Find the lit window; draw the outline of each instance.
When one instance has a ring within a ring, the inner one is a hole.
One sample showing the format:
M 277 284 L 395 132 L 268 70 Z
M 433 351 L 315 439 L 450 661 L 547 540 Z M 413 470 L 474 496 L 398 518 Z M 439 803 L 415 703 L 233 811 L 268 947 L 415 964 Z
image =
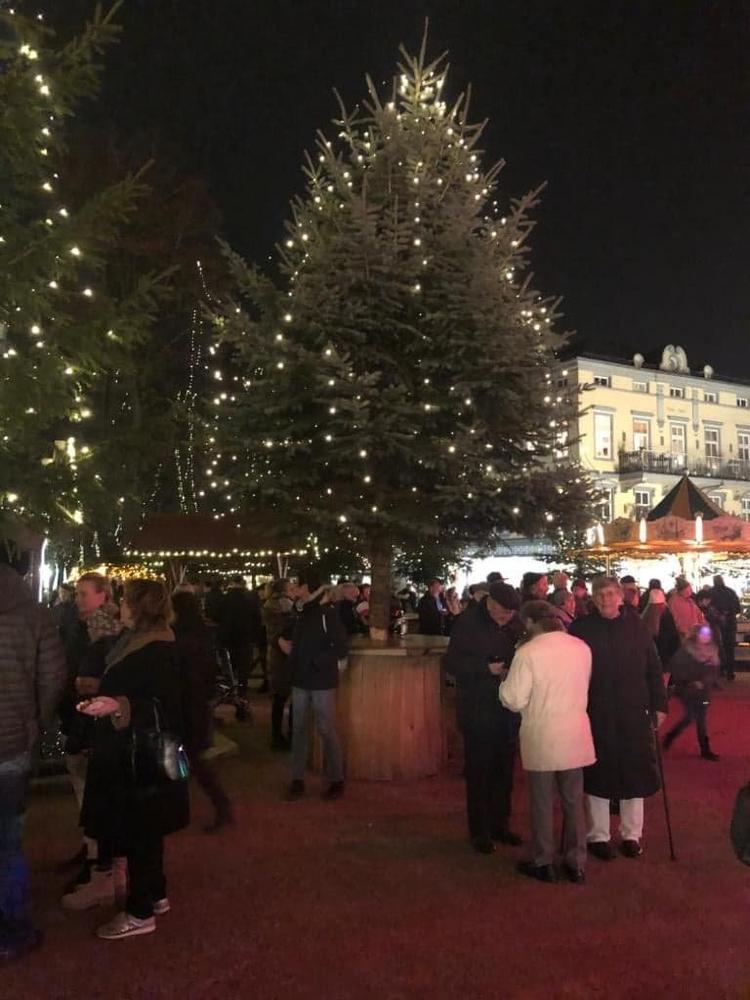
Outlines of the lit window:
M 750 461 L 750 432 L 740 431 L 738 434 L 737 454 L 740 461 L 746 462 Z
M 671 398 L 684 398 L 684 388 L 679 386 L 670 386 L 669 390 L 669 394 Z
M 596 386 L 605 387 L 611 387 L 611 377 L 604 375 L 595 375 L 592 383 Z
M 633 446 L 635 451 L 645 451 L 649 450 L 650 444 L 650 422 L 648 419 L 635 417 L 633 420 Z
M 595 457 L 601 459 L 611 459 L 613 455 L 612 445 L 613 441 L 612 418 L 611 414 L 599 413 L 594 413 L 594 448 Z
M 707 458 L 718 459 L 720 456 L 720 430 L 716 427 L 705 427 L 704 431 L 705 441 L 705 454 Z
M 651 508 L 651 495 L 649 490 L 645 489 L 634 489 L 634 514 L 636 521 L 647 516 Z

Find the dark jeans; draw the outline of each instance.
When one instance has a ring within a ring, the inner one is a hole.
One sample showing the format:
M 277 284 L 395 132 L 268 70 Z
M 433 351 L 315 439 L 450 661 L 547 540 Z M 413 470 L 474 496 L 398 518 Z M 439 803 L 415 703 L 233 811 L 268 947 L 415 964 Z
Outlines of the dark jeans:
M 289 695 L 274 695 L 272 702 L 271 717 L 272 739 L 283 738 L 283 720 L 285 707 L 289 699 Z M 289 702 L 288 725 L 288 730 L 290 738 L 293 730 L 293 712 L 291 704 Z
M 163 837 L 150 835 L 143 837 L 127 851 L 129 890 L 126 909 L 134 917 L 143 919 L 153 916 L 153 902 L 166 897 L 166 881 L 163 869 Z
M 211 802 L 218 816 L 227 816 L 231 811 L 231 803 L 225 790 L 211 761 L 203 759 L 200 750 L 187 749 L 191 773 Z
M 251 643 L 244 643 L 240 644 L 227 644 L 226 647 L 237 682 L 238 688 L 240 694 L 246 694 L 252 662 L 253 647 Z
M 694 722 L 696 726 L 698 740 L 701 751 L 708 750 L 709 744 L 706 726 L 706 718 L 708 703 L 700 696 L 686 696 L 678 691 L 677 693 L 683 705 L 685 713 L 682 719 L 665 734 L 664 741 L 665 746 L 669 746 L 678 736 Z
M 0 763 L 0 944 L 11 945 L 26 938 L 33 930 L 28 914 L 28 870 L 22 849 L 23 814 L 31 762 L 29 754 L 24 754 L 12 760 Z
M 485 839 L 507 827 L 510 818 L 516 743 L 509 741 L 506 733 L 485 727 L 474 727 L 470 724 L 464 726 L 463 732 L 465 751 L 465 772 L 468 826 L 471 839 Z

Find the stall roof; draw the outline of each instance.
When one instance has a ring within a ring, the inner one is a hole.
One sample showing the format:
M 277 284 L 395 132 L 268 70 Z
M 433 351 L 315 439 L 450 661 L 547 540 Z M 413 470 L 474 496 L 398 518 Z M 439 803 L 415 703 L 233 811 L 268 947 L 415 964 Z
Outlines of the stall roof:
M 725 516 L 725 512 L 686 476 L 683 476 L 675 486 L 647 515 L 647 521 L 653 521 L 666 517 L 677 517 L 687 520 L 695 520 L 696 516 L 700 514 L 704 520 L 708 520 Z
M 192 515 L 173 513 L 152 514 L 146 517 L 141 528 L 128 541 L 125 547 L 127 555 L 142 557 L 159 556 L 173 558 L 192 558 L 244 556 L 264 556 L 303 553 L 306 543 L 299 537 L 295 544 L 274 511 L 256 513 L 240 526 L 227 518 L 217 519 L 209 515 Z

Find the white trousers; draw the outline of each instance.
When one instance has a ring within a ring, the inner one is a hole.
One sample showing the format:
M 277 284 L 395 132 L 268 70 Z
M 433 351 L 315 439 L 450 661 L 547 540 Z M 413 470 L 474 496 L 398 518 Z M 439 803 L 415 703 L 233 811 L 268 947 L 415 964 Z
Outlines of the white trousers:
M 587 842 L 610 842 L 610 799 L 586 795 L 589 826 L 587 837 Z M 642 836 L 644 819 L 644 798 L 620 799 L 620 835 L 623 840 L 632 840 L 640 842 Z

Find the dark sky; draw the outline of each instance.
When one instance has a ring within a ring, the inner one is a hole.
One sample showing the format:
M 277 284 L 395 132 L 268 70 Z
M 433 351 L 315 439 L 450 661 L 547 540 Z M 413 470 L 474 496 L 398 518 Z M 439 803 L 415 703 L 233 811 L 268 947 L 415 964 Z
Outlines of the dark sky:
M 204 172 L 224 215 L 226 236 L 248 257 L 264 260 L 281 234 L 290 196 L 301 187 L 301 153 L 334 115 L 333 86 L 352 104 L 363 96 L 365 71 L 378 80 L 391 79 L 399 41 L 416 48 L 428 14 L 432 52 L 450 49 L 449 98 L 471 81 L 475 118 L 490 118 L 485 145 L 490 159 L 505 158 L 499 197 L 507 198 L 548 181 L 533 240 L 533 262 L 541 292 L 563 295 L 566 323 L 593 349 L 648 349 L 670 342 L 684 345 L 693 363 L 709 361 L 721 372 L 750 376 L 750 2 L 739 0 L 409 0 L 127 0 L 123 43 L 109 59 L 104 106 L 121 130 L 149 126 L 184 148 L 186 164 Z M 64 0 L 65 12 L 88 6 L 81 0 Z

